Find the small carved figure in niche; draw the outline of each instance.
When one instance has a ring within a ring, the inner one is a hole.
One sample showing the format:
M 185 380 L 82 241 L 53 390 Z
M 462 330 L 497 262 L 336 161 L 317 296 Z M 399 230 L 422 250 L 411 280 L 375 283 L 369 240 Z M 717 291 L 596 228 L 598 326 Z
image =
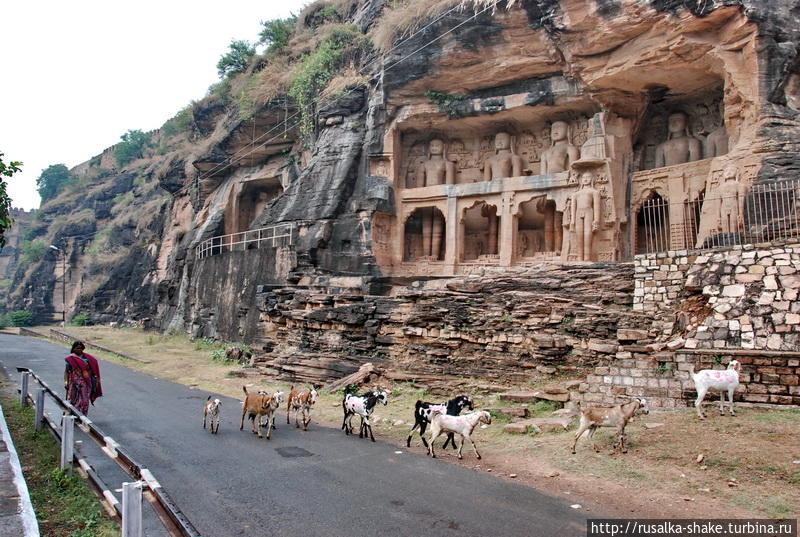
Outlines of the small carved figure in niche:
M 719 197 L 719 224 L 718 229 L 723 233 L 735 233 L 741 231 L 743 226 L 744 207 L 747 190 L 745 186 L 740 183 L 738 179 L 738 170 L 736 166 L 732 164 L 726 167 L 723 172 L 723 181 L 717 188 L 714 197 Z
M 657 146 L 656 153 L 655 166 L 658 167 L 670 166 L 698 160 L 702 157 L 701 143 L 697 138 L 690 136 L 687 128 L 688 120 L 687 115 L 682 112 L 677 112 L 670 115 L 668 119 L 668 139 Z
M 453 184 L 455 177 L 455 164 L 447 160 L 444 155 L 444 144 L 442 140 L 438 139 L 432 139 L 429 144 L 428 158 L 419 167 L 417 176 L 418 186 L 427 186 L 445 184 Z
M 705 157 L 710 158 L 728 154 L 728 136 L 724 125 L 723 125 L 709 134 L 706 140 L 705 149 Z
M 541 157 L 541 174 L 559 173 L 568 170 L 571 163 L 579 158 L 579 149 L 568 141 L 569 125 L 563 121 L 556 121 L 552 123 L 550 131 L 551 143 L 551 147 L 544 151 Z
M 511 146 L 511 136 L 507 133 L 501 132 L 496 134 L 494 143 L 495 145 L 495 154 L 487 159 L 484 165 L 484 180 L 487 181 L 494 179 L 521 176 L 524 167 L 522 158 L 513 153 Z
M 602 208 L 600 196 L 600 192 L 593 187 L 594 175 L 592 171 L 584 171 L 580 177 L 580 188 L 575 194 L 570 230 L 575 240 L 576 252 L 579 260 L 587 261 L 592 259 L 593 233 L 599 229 Z

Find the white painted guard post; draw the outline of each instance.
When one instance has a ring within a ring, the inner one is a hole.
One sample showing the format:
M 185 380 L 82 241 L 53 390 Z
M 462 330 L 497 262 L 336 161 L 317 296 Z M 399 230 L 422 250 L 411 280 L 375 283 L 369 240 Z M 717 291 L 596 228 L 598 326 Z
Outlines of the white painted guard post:
M 39 432 L 42 430 L 44 423 L 44 409 L 45 393 L 44 389 L 37 389 L 36 393 L 35 414 L 35 431 Z
M 122 528 L 121 537 L 142 537 L 142 481 L 135 482 L 124 482 L 122 492 Z
M 30 376 L 28 372 L 21 372 L 20 393 L 19 404 L 23 407 L 27 406 L 27 401 L 29 381 Z
M 63 470 L 67 468 L 71 468 L 73 458 L 74 438 L 74 424 L 75 416 L 65 415 L 62 418 L 61 445 L 61 453 L 60 468 Z

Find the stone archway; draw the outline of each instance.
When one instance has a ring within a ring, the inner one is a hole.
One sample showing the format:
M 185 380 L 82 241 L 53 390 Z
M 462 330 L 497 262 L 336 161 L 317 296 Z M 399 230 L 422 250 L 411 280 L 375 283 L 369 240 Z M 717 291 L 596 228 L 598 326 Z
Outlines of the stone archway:
M 409 216 L 404 225 L 404 236 L 403 261 L 438 261 L 444 258 L 446 247 L 444 238 L 445 226 L 445 217 L 439 209 L 434 207 L 416 208 Z
M 520 204 L 516 220 L 517 228 L 515 250 L 516 257 L 520 259 L 539 257 L 543 254 L 549 253 L 556 255 L 561 250 L 562 242 L 562 223 L 563 213 L 556 210 L 556 203 L 543 196 L 538 196 Z
M 634 242 L 634 254 L 654 253 L 668 250 L 670 246 L 669 200 L 655 191 L 651 191 L 640 205 L 637 211 L 635 220 L 636 224 Z
M 479 260 L 490 261 L 498 259 L 499 222 L 497 206 L 491 205 L 484 201 L 478 201 L 463 210 L 461 221 L 462 225 L 461 244 L 462 260 L 466 262 Z

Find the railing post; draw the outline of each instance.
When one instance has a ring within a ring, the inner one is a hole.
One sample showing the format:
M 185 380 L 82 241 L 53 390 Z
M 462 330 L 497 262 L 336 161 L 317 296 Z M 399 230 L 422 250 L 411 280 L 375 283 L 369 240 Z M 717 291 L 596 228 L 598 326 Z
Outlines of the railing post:
M 62 418 L 61 445 L 61 453 L 60 468 L 63 470 L 70 467 L 73 459 L 74 439 L 74 423 L 75 417 L 70 415 L 64 415 Z
M 30 374 L 27 372 L 21 372 L 20 387 L 19 404 L 23 407 L 27 406 L 27 402 L 28 390 Z
M 45 390 L 41 388 L 36 390 L 35 417 L 35 431 L 38 432 L 43 428 L 44 416 L 44 412 Z
M 122 492 L 122 537 L 142 537 L 142 481 L 135 482 L 124 482 Z

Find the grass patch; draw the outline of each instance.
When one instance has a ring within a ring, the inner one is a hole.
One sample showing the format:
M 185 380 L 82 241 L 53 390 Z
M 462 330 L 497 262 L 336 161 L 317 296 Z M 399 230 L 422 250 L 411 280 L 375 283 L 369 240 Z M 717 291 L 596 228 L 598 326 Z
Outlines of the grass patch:
M 120 530 L 115 522 L 106 517 L 96 497 L 81 478 L 76 473 L 62 472 L 59 468 L 59 446 L 46 431 L 35 433 L 34 428 L 34 411 L 31 407 L 21 408 L 13 398 L 3 396 L 0 400 L 22 465 L 32 501 L 39 523 L 41 534 L 53 537 L 110 537 L 118 535 Z

